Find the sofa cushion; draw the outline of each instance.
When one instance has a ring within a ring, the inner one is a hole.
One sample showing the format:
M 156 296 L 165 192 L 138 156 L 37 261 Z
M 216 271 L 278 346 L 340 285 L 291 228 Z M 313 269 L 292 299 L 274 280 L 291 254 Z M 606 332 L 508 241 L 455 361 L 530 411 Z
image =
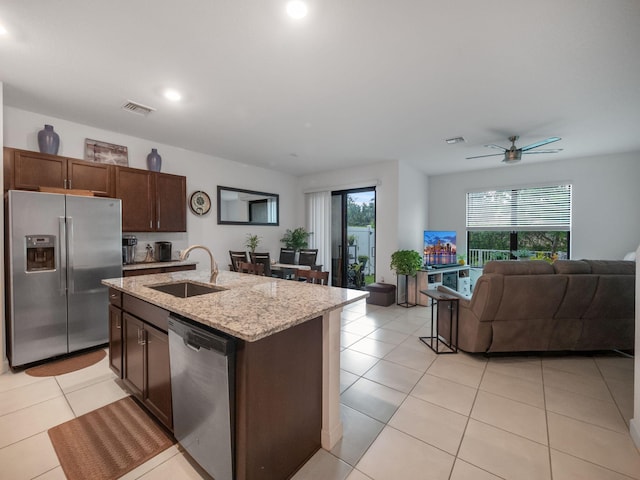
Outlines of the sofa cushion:
M 620 275 L 636 275 L 636 262 L 632 261 L 614 260 L 582 260 L 589 264 L 591 269 L 591 273 L 603 275 L 615 274 Z
M 556 260 L 553 264 L 553 268 L 556 274 L 591 274 L 591 266 L 586 261 L 580 260 Z
M 483 269 L 483 274 L 488 273 L 494 273 L 504 275 L 528 275 L 553 274 L 554 270 L 552 265 L 542 260 L 533 260 L 531 261 L 491 261 L 486 263 Z

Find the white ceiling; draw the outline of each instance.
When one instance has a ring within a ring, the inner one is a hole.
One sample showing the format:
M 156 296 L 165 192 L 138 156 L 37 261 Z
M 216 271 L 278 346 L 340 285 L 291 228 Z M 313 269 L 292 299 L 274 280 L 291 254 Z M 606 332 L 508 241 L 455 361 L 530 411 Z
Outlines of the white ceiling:
M 0 39 L 0 81 L 4 82 L 4 102 L 11 106 L 246 163 L 300 175 L 387 160 L 405 160 L 430 174 L 503 166 L 500 156 L 466 161 L 467 156 L 498 153 L 482 146 L 490 142 L 508 146 L 507 136 L 518 134 L 520 147 L 555 135 L 563 138 L 549 147 L 563 148 L 562 153 L 525 156 L 521 164 L 640 150 L 640 2 L 636 0 L 310 0 L 310 15 L 297 23 L 284 15 L 285 0 L 28 0 L 13 0 L 0 3 L 0 22 L 10 33 Z M 119 109 L 129 99 L 158 109 L 146 118 Z M 184 100 L 174 105 L 160 95 L 165 86 L 183 91 Z M 445 138 L 464 135 L 464 144 L 446 145 Z

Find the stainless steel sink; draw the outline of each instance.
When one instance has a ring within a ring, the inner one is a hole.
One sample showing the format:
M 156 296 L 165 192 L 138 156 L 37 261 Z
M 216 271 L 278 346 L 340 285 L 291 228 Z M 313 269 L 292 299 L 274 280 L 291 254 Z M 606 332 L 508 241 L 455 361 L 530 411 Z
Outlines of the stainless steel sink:
M 224 288 L 218 286 L 205 285 L 188 281 L 179 281 L 181 282 L 176 282 L 161 284 L 148 285 L 146 287 L 181 298 L 185 298 L 212 293 L 228 290 Z

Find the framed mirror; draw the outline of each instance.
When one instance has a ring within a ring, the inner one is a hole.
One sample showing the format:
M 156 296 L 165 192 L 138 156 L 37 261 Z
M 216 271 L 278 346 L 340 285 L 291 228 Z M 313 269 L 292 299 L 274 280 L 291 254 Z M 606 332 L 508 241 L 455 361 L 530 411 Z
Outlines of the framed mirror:
M 243 225 L 268 225 L 279 226 L 279 195 L 276 194 L 240 189 L 229 187 L 217 186 L 217 202 L 218 224 Z

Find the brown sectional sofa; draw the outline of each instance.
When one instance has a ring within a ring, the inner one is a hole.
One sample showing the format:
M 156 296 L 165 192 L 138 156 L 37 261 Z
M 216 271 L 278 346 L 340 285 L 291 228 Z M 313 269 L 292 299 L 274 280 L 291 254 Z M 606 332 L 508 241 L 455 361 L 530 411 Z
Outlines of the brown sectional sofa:
M 472 298 L 467 299 L 444 287 L 438 288 L 459 297 L 459 328 L 458 345 L 461 350 L 471 352 L 564 351 L 582 351 L 616 349 L 629 350 L 634 349 L 635 299 L 635 261 L 559 260 L 551 264 L 541 261 L 493 261 L 486 264 L 474 287 Z M 448 339 L 449 332 L 447 304 L 441 303 L 439 307 L 439 333 Z

